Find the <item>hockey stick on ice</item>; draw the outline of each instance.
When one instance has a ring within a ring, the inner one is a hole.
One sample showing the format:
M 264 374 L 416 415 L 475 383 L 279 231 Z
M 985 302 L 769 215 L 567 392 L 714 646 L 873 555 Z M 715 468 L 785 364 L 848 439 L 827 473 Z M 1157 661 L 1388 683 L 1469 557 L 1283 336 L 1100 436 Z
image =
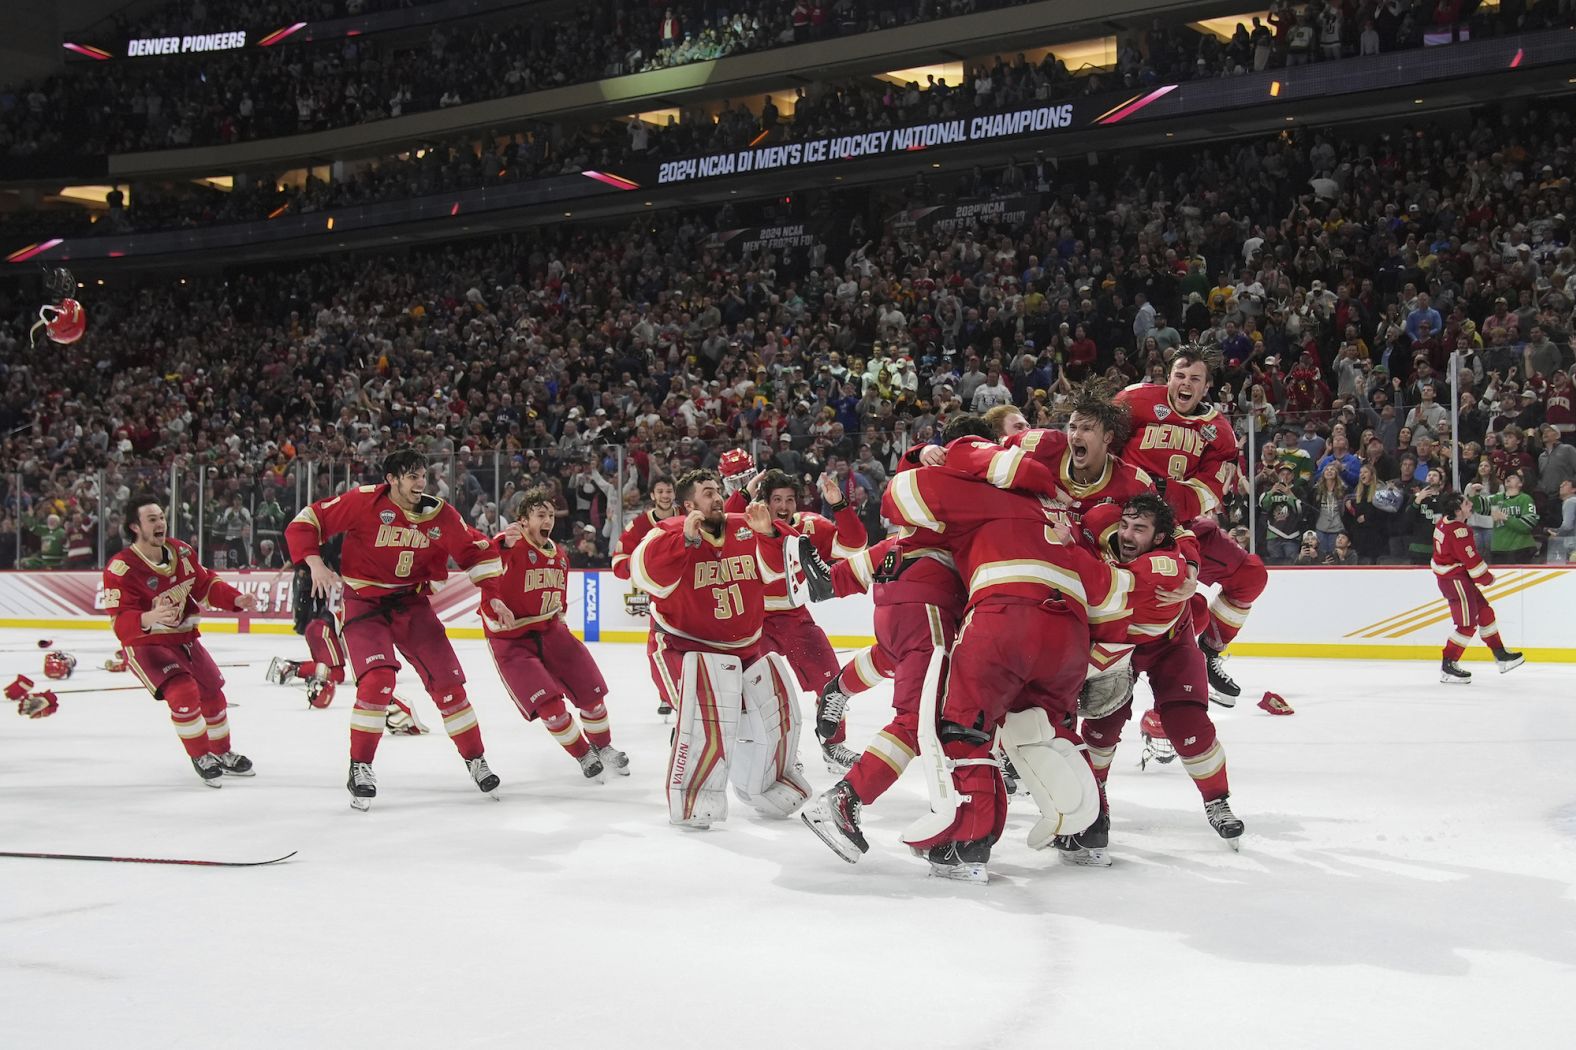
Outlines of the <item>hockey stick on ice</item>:
M 280 863 L 294 857 L 298 851 L 293 851 L 285 855 L 267 860 L 240 862 L 186 859 L 125 857 L 102 855 L 81 855 L 32 852 L 20 852 L 0 851 L 0 857 L 31 859 L 114 862 L 200 866 L 241 867 L 264 866 Z

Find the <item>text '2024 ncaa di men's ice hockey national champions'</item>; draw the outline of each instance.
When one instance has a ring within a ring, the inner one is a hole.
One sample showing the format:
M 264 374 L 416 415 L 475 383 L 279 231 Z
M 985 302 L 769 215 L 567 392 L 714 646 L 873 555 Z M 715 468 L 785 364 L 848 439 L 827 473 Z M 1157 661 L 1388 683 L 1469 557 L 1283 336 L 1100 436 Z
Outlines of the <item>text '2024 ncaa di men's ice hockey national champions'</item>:
M 64 0 L 0 9 L 0 1046 L 473 1048 L 580 1045 L 715 1050 L 863 1047 L 1452 1048 L 1562 1046 L 1576 958 L 1576 13 L 1568 4 L 1321 0 L 1239 9 L 1146 1 L 1120 10 L 1026 0 L 790 0 L 764 4 L 375 0 Z

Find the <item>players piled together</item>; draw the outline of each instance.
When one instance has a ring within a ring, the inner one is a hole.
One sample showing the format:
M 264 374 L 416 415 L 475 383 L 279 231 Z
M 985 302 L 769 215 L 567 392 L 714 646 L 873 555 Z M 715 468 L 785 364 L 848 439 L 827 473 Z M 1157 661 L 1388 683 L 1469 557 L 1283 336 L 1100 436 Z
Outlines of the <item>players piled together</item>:
M 862 525 L 827 478 L 819 490 L 833 517 L 799 511 L 799 484 L 781 471 L 758 473 L 745 452 L 726 453 L 719 473 L 701 469 L 652 483 L 653 504 L 621 536 L 612 570 L 641 591 L 649 618 L 648 658 L 662 714 L 676 717 L 664 780 L 671 823 L 700 830 L 727 819 L 730 793 L 764 817 L 800 819 L 850 864 L 869 849 L 859 818 L 917 758 L 931 805 L 902 837 L 941 877 L 985 882 L 991 849 L 1004 832 L 1010 790 L 1027 793 L 1039 809 L 1027 841 L 1077 865 L 1109 865 L 1108 772 L 1134 705 L 1134 680 L 1146 675 L 1154 706 L 1140 718 L 1145 761 L 1180 759 L 1199 792 L 1209 826 L 1235 849 L 1245 826 L 1230 809 L 1226 755 L 1209 715 L 1209 701 L 1231 707 L 1241 692 L 1220 663 L 1268 578 L 1259 559 L 1241 550 L 1210 518 L 1237 477 L 1238 451 L 1230 424 L 1206 403 L 1210 368 L 1202 350 L 1177 350 L 1165 385 L 1131 386 L 1113 399 L 1093 386 L 1078 393 L 1065 431 L 1033 429 L 1011 405 L 948 420 L 941 444 L 909 449 L 883 497 L 883 515 L 899 532 L 867 550 Z M 426 460 L 409 449 L 387 456 L 384 481 L 311 504 L 284 534 L 297 571 L 297 631 L 307 636 L 311 661 L 274 661 L 271 681 L 305 680 L 311 705 L 326 708 L 350 672 L 354 679 L 347 786 L 356 809 L 368 809 L 378 790 L 372 764 L 383 732 L 423 732 L 411 706 L 393 695 L 402 656 L 419 676 L 472 780 L 484 794 L 497 790 L 462 669 L 428 597 L 455 563 L 477 584 L 486 642 L 504 689 L 527 721 L 539 721 L 589 778 L 629 774 L 629 757 L 612 746 L 603 675 L 564 622 L 567 554 L 551 537 L 556 514 L 545 489 L 526 492 L 516 521 L 490 540 L 426 490 Z M 246 610 L 252 602 L 199 564 L 192 548 L 168 537 L 158 501 L 134 496 L 125 517 L 132 544 L 106 567 L 104 601 L 132 669 L 169 710 L 178 735 L 205 784 L 254 771 L 230 745 L 222 676 L 198 639 L 199 603 Z M 1470 681 L 1456 660 L 1478 630 L 1505 672 L 1523 660 L 1505 648 L 1478 585 L 1492 582 L 1464 522 L 1465 502 L 1447 494 L 1435 539 L 1434 568 L 1456 626 L 1443 652 L 1442 681 Z M 842 666 L 804 602 L 869 592 L 877 644 Z M 860 754 L 846 747 L 843 718 L 851 699 L 886 678 L 893 682 L 893 717 Z M 813 728 L 836 784 L 814 798 L 799 758 L 803 692 L 814 695 Z M 1212 602 L 1195 592 L 1200 584 L 1219 585 Z

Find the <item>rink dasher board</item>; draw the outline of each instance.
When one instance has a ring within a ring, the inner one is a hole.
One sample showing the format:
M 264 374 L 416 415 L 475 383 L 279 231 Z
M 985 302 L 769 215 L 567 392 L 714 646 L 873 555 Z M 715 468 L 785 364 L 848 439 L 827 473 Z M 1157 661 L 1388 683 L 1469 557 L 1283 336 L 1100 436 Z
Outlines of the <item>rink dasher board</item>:
M 1428 567 L 1271 568 L 1269 583 L 1230 651 L 1238 656 L 1405 660 L 1436 659 L 1451 628 L 1449 608 Z M 1576 663 L 1576 565 L 1494 566 L 1495 582 L 1483 589 L 1495 610 L 1506 645 L 1524 652 L 1531 661 Z M 108 630 L 109 618 L 97 607 L 102 575 L 95 571 L 0 571 L 0 627 L 42 630 Z M 571 631 L 588 641 L 645 643 L 648 621 L 624 608 L 633 586 L 605 570 L 572 570 L 565 616 Z M 221 571 L 224 581 L 258 597 L 259 609 L 250 615 L 213 610 L 205 614 L 201 628 L 208 633 L 292 634 L 289 570 Z M 873 604 L 866 594 L 813 605 L 810 610 L 837 648 L 852 649 L 872 645 Z M 464 574 L 455 574 L 430 597 L 451 638 L 481 639 L 477 589 Z M 1489 660 L 1485 647 L 1477 643 L 1467 650 L 1467 660 Z

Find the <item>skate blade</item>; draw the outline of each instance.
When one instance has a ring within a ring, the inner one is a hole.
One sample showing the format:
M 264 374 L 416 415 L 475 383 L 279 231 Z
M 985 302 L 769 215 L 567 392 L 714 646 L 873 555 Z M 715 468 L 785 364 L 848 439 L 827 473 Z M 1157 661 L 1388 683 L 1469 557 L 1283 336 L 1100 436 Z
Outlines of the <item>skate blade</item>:
M 1503 663 L 1497 662 L 1499 673 L 1504 674 L 1521 666 L 1525 663 L 1525 658 L 1519 658 L 1512 661 Z
M 222 787 L 222 778 L 216 778 L 210 779 L 202 778 L 202 783 L 206 786 L 211 788 L 218 789 Z
M 221 775 L 225 777 L 254 777 L 256 774 L 255 769 L 243 771 L 233 771 L 226 768 Z
M 828 822 L 824 820 L 813 819 L 809 813 L 800 813 L 800 820 L 839 857 L 849 864 L 856 864 L 864 852 L 858 849 L 857 845 L 842 838 L 825 826 Z
M 355 810 L 364 812 L 369 810 L 373 800 L 368 797 L 359 797 L 353 796 L 351 799 L 351 807 Z
M 1453 676 L 1441 674 L 1440 679 L 1440 683 L 1446 684 L 1470 685 L 1472 681 L 1471 677 L 1465 678 L 1458 678 Z
M 840 779 L 846 776 L 853 768 L 852 764 L 846 765 L 827 759 L 822 759 L 827 771 Z
M 1241 836 L 1232 838 L 1226 839 L 1224 841 L 1234 853 L 1241 853 Z
M 1074 851 L 1058 851 L 1061 862 L 1071 866 L 1096 867 L 1111 867 L 1112 861 L 1104 848 L 1096 849 L 1086 848 Z
M 1227 695 L 1229 694 L 1220 693 L 1214 690 L 1210 690 L 1209 697 L 1210 702 L 1225 708 L 1233 708 L 1236 704 L 1238 698 Z
M 988 883 L 989 875 L 985 864 L 972 864 L 942 865 L 930 863 L 930 876 L 948 880 L 980 885 Z

